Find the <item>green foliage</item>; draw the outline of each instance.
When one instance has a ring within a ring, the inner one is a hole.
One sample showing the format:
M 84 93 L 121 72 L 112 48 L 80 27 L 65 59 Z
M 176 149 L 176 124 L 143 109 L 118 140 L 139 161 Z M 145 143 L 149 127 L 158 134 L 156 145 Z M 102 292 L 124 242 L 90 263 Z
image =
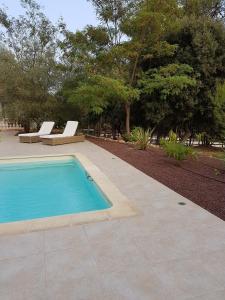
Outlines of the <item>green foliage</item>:
M 203 141 L 205 133 L 197 133 L 196 132 L 195 137 L 197 139 L 199 146 Z
M 164 67 L 160 67 L 159 69 L 154 69 L 146 73 L 142 80 L 139 81 L 140 85 L 142 88 L 143 93 L 151 95 L 156 93 L 160 95 L 160 100 L 166 100 L 170 97 L 174 97 L 177 96 L 181 97 L 185 97 L 185 93 L 191 88 L 196 86 L 196 80 L 191 77 L 193 70 L 190 66 L 186 65 L 171 64 Z
M 178 138 L 176 133 L 172 130 L 169 131 L 168 139 L 162 138 L 161 137 L 160 144 L 166 153 L 168 157 L 171 157 L 177 160 L 183 160 L 190 156 L 190 157 L 194 157 L 197 155 L 196 154 L 191 147 L 189 147 L 177 141 Z
M 123 135 L 125 141 L 133 142 L 137 142 L 137 137 L 138 133 L 141 128 L 142 127 L 135 127 L 131 130 L 130 134 L 127 134 L 127 133 Z
M 29 130 L 30 124 L 35 121 L 38 124 L 46 118 L 51 118 L 52 112 L 55 108 L 56 102 L 53 95 L 58 88 L 61 77 L 58 69 L 56 60 L 57 52 L 57 37 L 59 29 L 50 22 L 42 12 L 40 7 L 34 0 L 22 0 L 21 4 L 25 11 L 25 15 L 16 18 L 8 16 L 4 10 L 0 9 L 0 24 L 4 29 L 1 33 L 1 38 L 0 42 L 4 43 L 6 49 L 0 49 L 0 62 L 1 68 L 5 71 L 0 75 L 1 97 L 5 112 L 11 117 L 22 124 Z
M 92 0 L 97 16 L 101 22 L 101 28 L 91 29 L 87 27 L 84 31 L 75 34 L 70 33 L 66 33 L 66 38 L 62 45 L 68 62 L 72 69 L 85 73 L 92 76 L 97 74 L 105 77 L 114 78 L 121 81 L 127 86 L 127 90 L 137 87 L 137 81 L 141 73 L 141 58 L 149 59 L 153 57 L 171 56 L 175 53 L 176 45 L 172 45 L 162 38 L 168 30 L 176 27 L 177 16 L 179 9 L 174 0 L 161 1 L 157 0 L 151 1 L 146 5 L 144 1 L 130 0 L 109 1 L 103 0 Z M 124 103 L 126 115 L 126 129 L 129 134 L 130 130 L 130 109 L 132 105 L 138 97 L 136 96 L 130 98 L 126 97 Z
M 137 148 L 141 150 L 146 150 L 148 145 L 150 141 L 151 136 L 153 132 L 154 131 L 149 129 L 145 130 L 140 127 L 137 127 L 133 128 L 130 134 L 125 134 L 123 135 L 123 139 L 127 142 L 131 142 L 136 144 Z
M 172 130 L 169 131 L 169 136 L 168 141 L 174 143 L 178 142 L 177 141 L 177 134 Z
M 187 159 L 187 157 L 195 157 L 196 155 L 196 154 L 191 147 L 186 146 L 181 143 L 172 142 L 163 140 L 161 141 L 161 145 L 163 148 L 168 157 L 174 158 L 174 159 L 178 160 L 178 161 Z
M 124 133 L 122 136 L 123 140 L 126 142 L 133 142 L 131 135 L 127 133 Z
M 43 13 L 39 4 L 32 0 L 20 0 L 25 12 L 23 16 L 10 17 L 5 9 L 0 9 L 1 42 L 0 53 L 0 100 L 8 117 L 15 119 L 28 127 L 31 122 L 40 123 L 45 118 L 55 118 L 58 123 L 62 123 L 69 118 L 78 118 L 83 119 L 92 117 L 99 121 L 106 114 L 110 117 L 110 110 L 117 110 L 121 120 L 125 120 L 126 130 L 130 132 L 130 118 L 135 125 L 145 128 L 155 128 L 158 138 L 166 135 L 171 128 L 177 133 L 177 139 L 183 140 L 198 133 L 204 132 L 204 143 L 210 143 L 215 140 L 225 141 L 225 47 L 224 0 L 153 0 L 149 1 L 137 0 L 90 0 L 100 21 L 100 26 L 87 25 L 84 29 L 71 33 L 62 22 L 58 26 L 53 25 Z M 134 140 L 137 134 L 130 133 L 126 139 Z M 140 135 L 144 141 L 144 131 Z
M 216 91 L 214 100 L 213 101 L 214 106 L 213 109 L 213 131 L 211 135 L 214 135 L 214 137 L 223 142 L 225 141 L 225 83 L 218 83 L 216 87 Z
M 180 0 L 180 2 L 184 5 L 184 9 L 188 16 L 189 15 L 194 15 L 198 17 L 207 16 L 205 17 L 210 17 L 216 19 L 220 19 L 224 17 L 225 1 L 223 0 Z
M 181 127 L 192 115 L 195 104 L 194 96 L 196 92 L 196 80 L 193 76 L 193 68 L 185 64 L 168 64 L 168 65 L 155 69 L 151 69 L 143 75 L 142 79 L 139 81 L 139 85 L 142 91 L 142 96 L 145 100 L 143 109 L 145 112 L 145 118 L 151 121 L 154 126 L 162 126 L 162 124 L 167 126 L 166 131 L 170 128 L 177 127 Z
M 138 128 L 136 132 L 136 141 L 138 149 L 142 150 L 146 150 L 148 145 L 150 141 L 151 136 L 151 132 L 150 129 L 145 130 L 142 128 Z
M 192 113 L 189 117 L 189 129 L 190 127 L 198 132 L 205 132 L 212 137 L 217 133 L 215 132 L 217 120 L 215 118 L 214 108 L 215 104 L 215 97 L 218 81 L 224 80 L 225 72 L 224 64 L 225 28 L 223 24 L 209 16 L 197 16 L 193 15 L 189 18 L 184 18 L 182 21 L 182 25 L 177 35 L 173 40 L 176 43 L 180 45 L 177 51 L 177 59 L 183 63 L 188 63 L 193 69 L 197 82 L 196 86 L 195 103 L 193 107 Z
M 124 135 L 123 133 L 123 138 L 126 142 L 130 142 L 134 143 L 137 142 L 138 138 L 138 131 L 142 128 L 140 127 L 135 127 L 131 130 L 130 134 L 125 133 Z
M 130 135 L 130 137 L 131 141 L 136 142 L 138 141 L 139 136 L 142 129 L 141 127 L 134 127 L 131 132 Z
M 225 119 L 223 109 L 217 102 L 216 97 L 218 82 L 224 82 L 225 72 L 224 58 L 225 36 L 225 28 L 224 23 L 218 21 L 218 15 L 212 16 L 211 12 L 215 9 L 219 8 L 221 1 L 216 1 L 219 6 L 213 6 L 211 0 L 201 1 L 196 1 L 184 1 L 180 7 L 182 12 L 177 28 L 168 33 L 166 40 L 171 44 L 176 45 L 176 50 L 173 56 L 169 59 L 165 56 L 159 60 L 153 57 L 149 61 L 143 62 L 143 67 L 144 75 L 139 82 L 142 90 L 140 113 L 139 118 L 144 118 L 144 125 L 155 126 L 159 135 L 165 135 L 170 128 L 174 128 L 180 135 L 182 131 L 183 136 L 192 135 L 196 132 L 206 132 L 208 136 L 220 139 L 224 136 L 223 124 Z M 200 5 L 203 14 L 196 13 L 196 7 L 192 6 L 193 2 Z M 207 8 L 207 12 L 203 10 Z
M 133 88 L 126 85 L 120 80 L 114 79 L 104 76 L 100 76 L 96 75 L 89 78 L 88 81 L 82 82 L 78 85 L 78 87 L 71 91 L 69 98 L 72 103 L 75 103 L 85 108 L 87 113 L 101 114 L 105 108 L 110 104 L 108 103 L 114 103 L 118 102 L 125 103 L 128 101 L 133 101 L 139 98 L 139 91 Z
M 123 35 L 123 33 L 121 30 L 121 25 L 124 21 L 125 18 L 134 10 L 137 5 L 138 7 L 138 2 L 142 2 L 139 0 L 119 0 L 115 1 L 101 0 L 87 0 L 91 2 L 96 9 L 96 13 L 101 23 L 105 24 L 108 30 L 108 34 L 110 39 L 110 44 L 112 45 L 116 45 L 120 44 L 121 39 Z
M 222 158 L 225 164 L 225 151 L 224 149 L 222 156 Z

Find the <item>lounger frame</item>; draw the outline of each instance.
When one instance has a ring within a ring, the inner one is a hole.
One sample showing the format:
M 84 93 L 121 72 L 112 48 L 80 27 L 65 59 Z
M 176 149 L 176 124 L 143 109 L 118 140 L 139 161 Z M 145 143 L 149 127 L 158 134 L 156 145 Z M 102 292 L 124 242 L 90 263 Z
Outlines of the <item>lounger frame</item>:
M 36 143 L 40 142 L 40 136 L 19 136 L 19 139 L 21 143 Z
M 80 142 L 84 142 L 85 138 L 85 135 L 75 135 L 77 136 L 65 137 L 48 138 L 43 138 L 40 140 L 44 143 L 43 144 L 54 146 L 57 145 L 61 145 L 66 144 Z

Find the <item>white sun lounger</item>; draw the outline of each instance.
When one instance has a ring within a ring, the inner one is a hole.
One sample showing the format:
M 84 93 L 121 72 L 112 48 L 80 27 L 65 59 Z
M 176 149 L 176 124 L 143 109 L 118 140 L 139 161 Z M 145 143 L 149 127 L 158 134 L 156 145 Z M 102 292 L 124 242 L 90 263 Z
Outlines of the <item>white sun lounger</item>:
M 61 134 L 45 135 L 40 137 L 42 142 L 45 144 L 50 145 L 58 145 L 71 143 L 84 141 L 84 135 L 79 135 L 75 136 L 77 130 L 78 124 L 78 122 L 76 121 L 67 121 L 67 123 L 63 133 Z
M 39 142 L 40 140 L 40 136 L 42 136 L 49 135 L 51 132 L 54 126 L 55 122 L 51 122 L 48 121 L 44 122 L 43 122 L 41 127 L 39 131 L 34 133 L 19 134 L 20 142 L 27 143 L 32 143 Z

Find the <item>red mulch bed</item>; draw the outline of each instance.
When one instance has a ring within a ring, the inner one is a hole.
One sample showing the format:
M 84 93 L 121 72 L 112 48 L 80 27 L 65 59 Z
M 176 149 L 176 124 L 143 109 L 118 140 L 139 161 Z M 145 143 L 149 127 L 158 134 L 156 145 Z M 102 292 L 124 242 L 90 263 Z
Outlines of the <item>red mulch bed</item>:
M 225 221 L 225 165 L 223 161 L 205 156 L 199 156 L 197 160 L 188 159 L 179 163 L 172 159 L 167 157 L 161 149 L 152 147 L 146 151 L 138 150 L 132 145 L 125 144 L 97 138 L 88 138 L 88 140 L 105 149 L 132 165 L 146 174 L 157 180 L 183 196 L 187 198 Z

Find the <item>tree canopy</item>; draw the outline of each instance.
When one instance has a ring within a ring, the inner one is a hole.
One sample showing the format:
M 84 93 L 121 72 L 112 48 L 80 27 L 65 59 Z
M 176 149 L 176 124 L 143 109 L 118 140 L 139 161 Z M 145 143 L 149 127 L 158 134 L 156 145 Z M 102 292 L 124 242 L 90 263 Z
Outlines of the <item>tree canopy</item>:
M 6 10 L 0 9 L 1 40 L 0 55 L 0 100 L 8 117 L 16 119 L 28 128 L 32 122 L 40 123 L 45 118 L 56 118 L 59 125 L 71 117 L 78 117 L 83 124 L 93 115 L 97 121 L 106 116 L 108 121 L 117 114 L 124 123 L 124 129 L 129 133 L 132 126 L 154 127 L 158 137 L 165 135 L 172 129 L 183 139 L 202 132 L 214 139 L 225 139 L 225 96 L 224 92 L 225 76 L 225 0 L 219 0 L 108 0 L 90 0 L 95 10 L 100 25 L 94 26 L 88 25 L 82 29 L 72 33 L 61 20 L 56 24 L 52 24 L 42 11 L 38 3 L 33 0 L 20 0 L 25 12 L 23 16 L 9 17 Z

